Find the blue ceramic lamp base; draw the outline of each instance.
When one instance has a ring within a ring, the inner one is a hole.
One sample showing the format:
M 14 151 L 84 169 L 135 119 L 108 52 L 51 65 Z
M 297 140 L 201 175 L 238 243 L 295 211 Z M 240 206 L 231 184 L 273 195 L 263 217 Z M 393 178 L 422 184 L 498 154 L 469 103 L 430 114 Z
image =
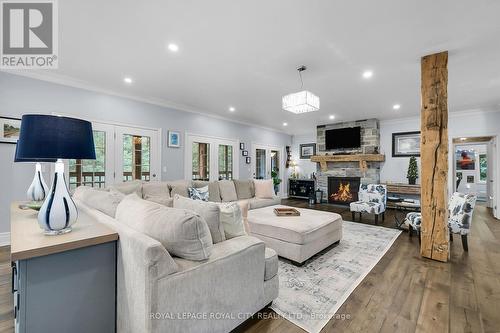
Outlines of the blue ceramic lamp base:
M 77 209 L 68 191 L 64 175 L 64 165 L 61 159 L 56 161 L 55 168 L 55 174 L 52 186 L 38 214 L 38 221 L 39 225 L 44 231 L 46 235 L 58 235 L 70 232 L 72 230 L 71 226 L 76 222 L 78 215 Z

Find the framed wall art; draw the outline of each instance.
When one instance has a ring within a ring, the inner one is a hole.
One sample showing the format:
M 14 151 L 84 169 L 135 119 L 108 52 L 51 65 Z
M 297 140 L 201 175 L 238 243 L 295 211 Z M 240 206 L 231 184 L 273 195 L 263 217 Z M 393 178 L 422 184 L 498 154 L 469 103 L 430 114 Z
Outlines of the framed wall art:
M 410 132 L 392 133 L 392 157 L 409 157 L 413 156 L 418 157 L 420 156 L 420 140 L 421 134 L 420 131 Z
M 0 116 L 0 143 L 5 143 L 16 144 L 19 138 L 20 131 L 21 125 L 21 119 L 17 118 L 13 118 Z

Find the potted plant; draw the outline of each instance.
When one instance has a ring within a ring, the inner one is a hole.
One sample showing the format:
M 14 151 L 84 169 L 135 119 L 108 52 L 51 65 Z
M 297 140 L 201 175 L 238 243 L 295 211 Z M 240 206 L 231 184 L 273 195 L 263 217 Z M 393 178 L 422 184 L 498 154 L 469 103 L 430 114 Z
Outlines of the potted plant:
M 279 178 L 279 174 L 277 169 L 275 169 L 271 171 L 271 176 L 273 180 L 275 194 L 278 194 L 279 188 L 279 184 L 283 181 Z
M 410 185 L 414 185 L 416 184 L 416 180 L 419 176 L 418 175 L 418 167 L 416 157 L 411 157 L 409 161 L 409 165 L 407 175 L 408 181 Z

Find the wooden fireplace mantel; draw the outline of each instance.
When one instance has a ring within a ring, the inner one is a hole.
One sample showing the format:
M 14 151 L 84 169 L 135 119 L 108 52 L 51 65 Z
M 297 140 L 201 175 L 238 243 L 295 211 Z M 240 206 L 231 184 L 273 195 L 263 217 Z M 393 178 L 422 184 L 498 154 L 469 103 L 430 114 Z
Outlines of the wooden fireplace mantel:
M 315 155 L 311 157 L 311 161 L 319 163 L 322 171 L 328 171 L 327 162 L 359 162 L 360 168 L 363 173 L 368 169 L 367 162 L 381 162 L 385 161 L 385 155 L 381 154 L 352 154 L 350 155 Z

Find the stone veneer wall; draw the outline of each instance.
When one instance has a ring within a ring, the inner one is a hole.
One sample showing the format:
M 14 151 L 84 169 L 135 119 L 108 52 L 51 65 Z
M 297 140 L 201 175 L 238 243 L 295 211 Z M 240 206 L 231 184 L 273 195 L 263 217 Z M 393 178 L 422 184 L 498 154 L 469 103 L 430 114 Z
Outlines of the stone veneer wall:
M 380 145 L 380 135 L 379 122 L 376 118 L 356 121 L 339 123 L 317 126 L 317 155 L 350 154 L 370 154 L 379 153 Z M 358 162 L 339 162 L 332 163 L 328 163 L 328 171 L 323 172 L 317 164 L 317 185 L 323 192 L 323 201 L 327 201 L 328 185 L 328 177 L 361 177 L 361 184 L 380 183 L 380 162 L 368 162 L 368 170 L 364 173 L 361 172 Z M 361 147 L 358 149 L 340 149 L 327 151 L 325 145 L 325 130 L 351 127 L 361 127 Z

